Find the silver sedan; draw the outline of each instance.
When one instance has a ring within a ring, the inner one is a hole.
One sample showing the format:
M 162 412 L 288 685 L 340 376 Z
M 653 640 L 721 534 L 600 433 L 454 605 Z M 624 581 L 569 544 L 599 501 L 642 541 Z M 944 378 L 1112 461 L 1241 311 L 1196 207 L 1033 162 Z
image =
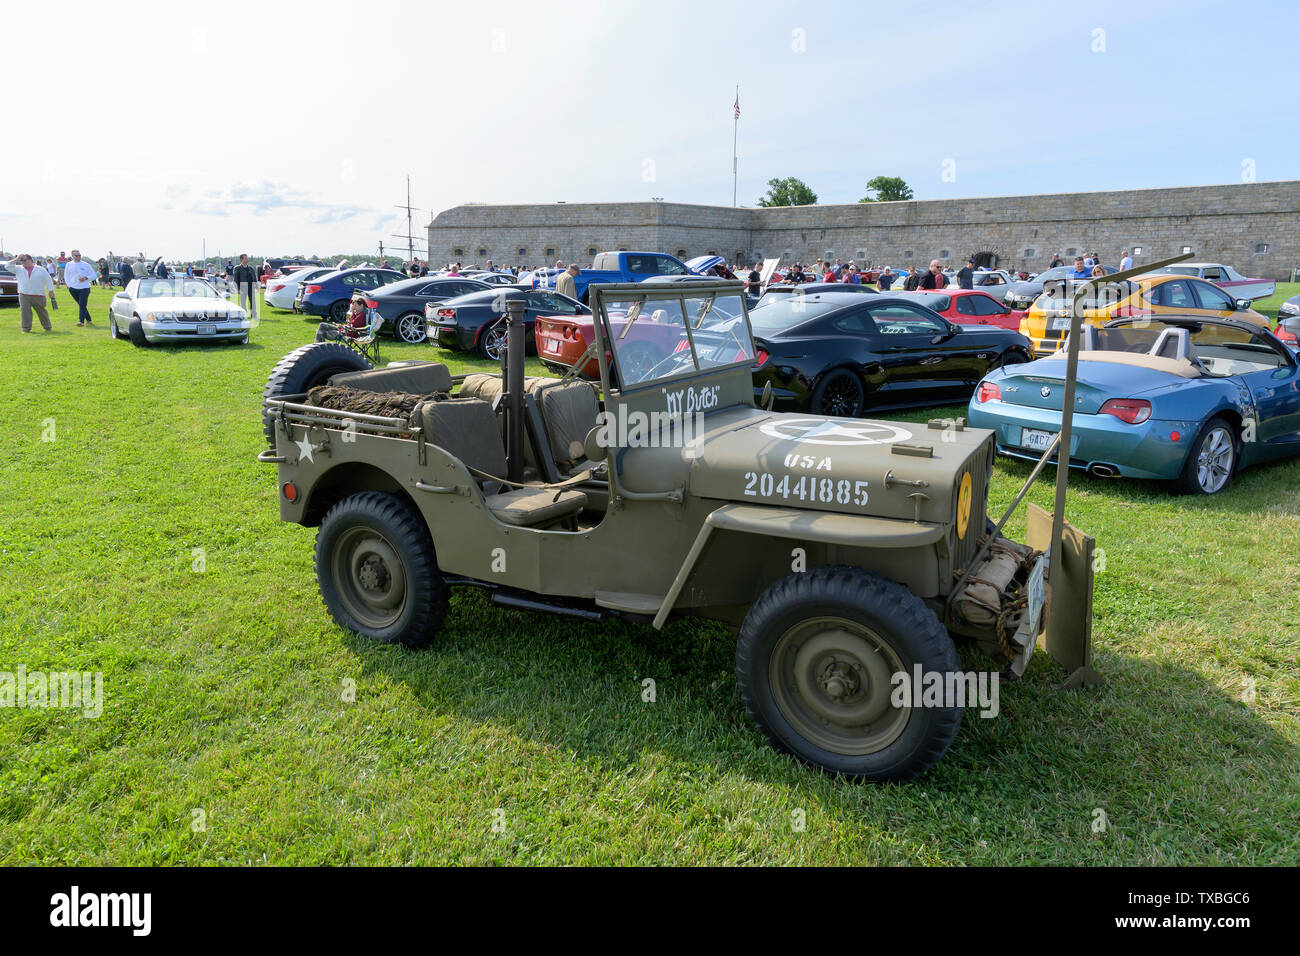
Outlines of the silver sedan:
M 118 339 L 127 338 L 138 347 L 160 344 L 178 344 L 211 341 L 222 341 L 245 344 L 256 320 L 250 318 L 246 310 L 225 300 L 212 285 L 203 279 L 182 277 L 163 279 L 145 277 L 131 280 L 123 291 L 117 293 L 110 304 L 109 323 L 110 338 Z

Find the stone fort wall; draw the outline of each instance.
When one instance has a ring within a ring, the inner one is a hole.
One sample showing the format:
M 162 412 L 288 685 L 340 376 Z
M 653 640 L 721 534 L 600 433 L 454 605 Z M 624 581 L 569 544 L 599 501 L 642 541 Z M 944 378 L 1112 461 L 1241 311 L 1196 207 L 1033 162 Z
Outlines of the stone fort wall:
M 1096 250 L 1108 264 L 1117 265 L 1121 249 L 1135 249 L 1134 262 L 1153 261 L 1190 249 L 1198 259 L 1228 263 L 1247 275 L 1288 280 L 1292 269 L 1300 267 L 1300 180 L 1208 186 L 988 198 L 768 208 L 738 208 L 662 202 L 495 205 L 461 205 L 438 213 L 428 227 L 429 260 L 482 264 L 489 257 L 498 264 L 589 263 L 595 252 L 618 250 L 664 251 L 685 259 L 708 253 L 746 262 L 767 256 L 807 263 L 821 257 L 899 268 L 939 258 L 946 265 L 959 265 L 967 255 L 980 255 L 980 264 L 1042 270 L 1057 251 L 1069 259 L 1077 251 Z

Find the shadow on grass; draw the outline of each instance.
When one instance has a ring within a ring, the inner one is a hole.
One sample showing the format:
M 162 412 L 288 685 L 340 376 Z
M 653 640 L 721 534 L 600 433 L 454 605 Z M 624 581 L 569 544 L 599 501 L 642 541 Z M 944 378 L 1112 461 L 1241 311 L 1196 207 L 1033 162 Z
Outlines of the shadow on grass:
M 365 668 L 406 683 L 423 708 L 510 730 L 541 745 L 571 752 L 598 767 L 628 768 L 650 751 L 664 754 L 689 769 L 817 790 L 830 802 L 856 806 L 863 798 L 859 787 L 831 780 L 829 792 L 815 781 L 827 779 L 768 749 L 744 712 L 734 677 L 734 638 L 721 626 L 689 619 L 673 621 L 661 632 L 620 622 L 592 623 L 494 608 L 479 592 L 457 591 L 443 634 L 430 648 L 416 653 L 378 645 L 350 633 L 345 639 Z M 1240 781 L 1223 772 L 1230 766 L 1252 768 L 1261 793 L 1277 786 L 1300 760 L 1300 751 L 1244 705 L 1191 671 L 1168 663 L 1109 653 L 1098 662 L 1109 684 L 1080 692 L 1055 690 L 1064 673 L 1040 653 L 1023 680 L 1000 684 L 1000 715 L 987 720 L 968 709 L 961 733 L 946 756 L 916 786 L 963 801 L 976 797 L 1026 813 L 1066 794 L 1127 793 L 1136 802 L 1141 794 L 1164 792 L 1164 802 L 1241 807 Z M 970 647 L 961 648 L 965 668 L 984 671 L 993 665 Z M 655 680 L 657 702 L 643 702 L 643 678 Z
M 1076 469 L 1070 470 L 1069 487 L 1072 492 L 1082 491 L 1136 504 L 1160 499 L 1190 510 L 1226 514 L 1255 514 L 1269 508 L 1277 509 L 1287 503 L 1286 487 L 1291 484 L 1290 500 L 1294 502 L 1300 487 L 1300 470 L 1296 466 L 1297 458 L 1283 458 L 1257 464 L 1236 473 L 1227 488 L 1214 495 L 1182 494 L 1174 490 L 1172 482 L 1127 478 L 1101 478 Z M 1035 465 L 1024 460 L 998 456 L 998 465 L 1018 482 L 1024 482 Z M 1038 479 L 1036 486 L 1054 487 L 1057 467 L 1053 461 Z M 1294 503 L 1290 513 L 1297 513 Z

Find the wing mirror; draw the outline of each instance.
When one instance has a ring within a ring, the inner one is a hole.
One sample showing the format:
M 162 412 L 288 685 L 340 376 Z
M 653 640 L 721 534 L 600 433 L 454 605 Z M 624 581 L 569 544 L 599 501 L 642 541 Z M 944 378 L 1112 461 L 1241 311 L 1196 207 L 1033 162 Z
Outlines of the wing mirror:
M 1237 311 L 1245 311 L 1251 309 L 1251 300 L 1240 298 L 1235 300 L 1234 301 L 1234 306 Z

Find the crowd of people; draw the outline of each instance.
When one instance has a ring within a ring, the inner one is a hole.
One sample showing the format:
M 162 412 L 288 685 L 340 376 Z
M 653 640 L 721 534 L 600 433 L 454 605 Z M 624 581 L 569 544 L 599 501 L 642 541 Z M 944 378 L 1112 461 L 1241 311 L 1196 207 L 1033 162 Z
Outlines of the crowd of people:
M 963 267 L 950 276 L 939 259 L 933 259 L 925 269 L 917 264 L 895 273 L 888 265 L 879 270 L 861 270 L 852 259 L 846 262 L 818 259 L 809 268 L 796 262 L 779 278 L 772 281 L 790 284 L 819 283 L 874 284 L 879 291 L 920 291 L 946 288 L 955 283 L 957 288 L 974 289 L 974 278 L 978 268 L 973 257 L 966 260 Z M 1090 251 L 1075 257 L 1072 271 L 1066 278 L 1084 279 L 1108 274 L 1098 252 Z M 757 263 L 745 278 L 752 291 L 759 282 L 761 263 Z M 1133 263 L 1129 250 L 1125 249 L 1120 254 L 1119 271 L 1132 269 Z M 1060 254 L 1055 253 L 1047 268 L 1052 269 L 1066 265 Z M 1028 279 L 1028 272 L 1012 272 L 1013 278 Z

